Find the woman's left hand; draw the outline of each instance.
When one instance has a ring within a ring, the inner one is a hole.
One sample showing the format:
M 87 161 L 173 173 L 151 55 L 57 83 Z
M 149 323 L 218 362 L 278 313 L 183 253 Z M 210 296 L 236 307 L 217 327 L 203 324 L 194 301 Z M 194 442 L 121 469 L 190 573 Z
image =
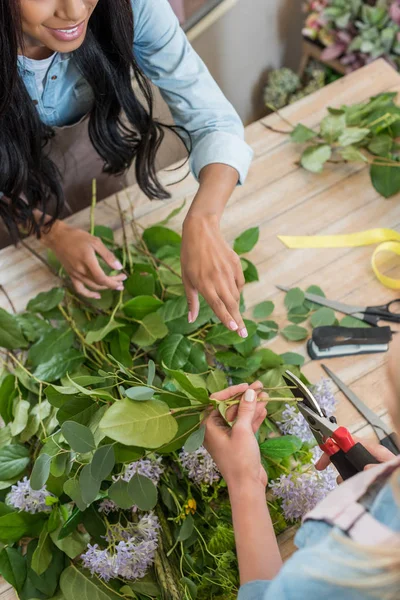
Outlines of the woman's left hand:
M 236 486 L 257 484 L 265 487 L 267 483 L 267 475 L 261 463 L 259 446 L 255 434 L 267 415 L 265 404 L 268 396 L 262 392 L 262 382 L 255 382 L 250 386 L 246 383 L 230 387 L 211 396 L 212 399 L 223 401 L 239 394 L 243 395 L 238 405 L 230 408 L 227 412 L 227 418 L 230 422 L 235 421 L 232 427 L 227 425 L 218 411 L 214 410 L 206 420 L 206 432 L 204 444 L 216 463 L 229 488 Z
M 181 256 L 182 276 L 189 308 L 188 322 L 193 322 L 197 319 L 199 312 L 199 299 L 197 295 L 201 294 L 223 324 L 229 329 L 237 332 L 243 338 L 247 337 L 247 331 L 239 309 L 240 295 L 244 285 L 244 278 L 239 257 L 225 241 L 220 231 L 218 220 L 215 216 L 209 216 L 189 215 L 184 222 Z

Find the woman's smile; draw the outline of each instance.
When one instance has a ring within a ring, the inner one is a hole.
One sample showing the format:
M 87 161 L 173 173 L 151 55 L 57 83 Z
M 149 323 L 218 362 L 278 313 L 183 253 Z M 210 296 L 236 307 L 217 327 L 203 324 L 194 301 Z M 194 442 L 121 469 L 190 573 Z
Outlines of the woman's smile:
M 58 29 L 52 28 L 45 26 L 48 31 L 56 40 L 63 42 L 69 42 L 77 40 L 85 33 L 86 19 L 84 21 L 72 27 L 68 28 Z

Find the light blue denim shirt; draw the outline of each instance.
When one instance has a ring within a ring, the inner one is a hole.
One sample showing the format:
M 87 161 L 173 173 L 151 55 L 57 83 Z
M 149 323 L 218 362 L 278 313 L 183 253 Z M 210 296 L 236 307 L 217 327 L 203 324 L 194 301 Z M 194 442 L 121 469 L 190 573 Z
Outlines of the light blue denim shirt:
M 392 594 L 389 598 L 400 598 L 400 590 L 397 596 L 391 588 L 372 589 L 367 579 L 379 572 L 373 568 L 373 558 L 357 551 L 346 542 L 345 536 L 340 530 L 322 522 L 307 521 L 298 532 L 295 541 L 299 549 L 285 564 L 276 578 L 271 581 L 254 581 L 241 586 L 237 600 L 339 600 L 355 600 L 380 599 L 386 597 L 385 593 L 390 590 Z M 370 512 L 376 519 L 396 532 L 400 532 L 400 509 L 395 500 L 390 483 L 387 483 L 376 497 Z M 354 587 L 346 585 L 346 581 L 357 583 L 367 583 L 367 587 Z M 268 562 L 268 555 L 264 558 Z
M 245 180 L 252 157 L 252 150 L 244 141 L 244 130 L 240 119 L 211 76 L 206 67 L 187 40 L 167 0 L 131 0 L 135 22 L 133 51 L 137 61 L 145 75 L 159 88 L 172 113 L 175 123 L 186 128 L 191 133 L 193 149 L 190 161 L 192 171 L 197 178 L 203 166 L 214 163 L 222 163 L 232 166 L 238 171 L 241 184 Z M 19 70 L 28 91 L 36 105 L 42 121 L 51 126 L 63 126 L 73 124 L 90 111 L 94 101 L 92 90 L 76 66 L 72 54 L 56 54 L 47 73 L 43 94 L 39 95 L 34 73 L 24 65 L 24 58 L 19 56 Z

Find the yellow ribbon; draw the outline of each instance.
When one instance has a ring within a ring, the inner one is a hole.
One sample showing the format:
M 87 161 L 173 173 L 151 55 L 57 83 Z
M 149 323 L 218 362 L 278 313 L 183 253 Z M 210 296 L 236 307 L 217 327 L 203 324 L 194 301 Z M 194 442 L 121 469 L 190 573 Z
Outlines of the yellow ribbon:
M 377 265 L 377 258 L 380 252 L 392 252 L 400 256 L 400 233 L 391 229 L 383 228 L 378 228 L 356 233 L 339 235 L 313 236 L 277 236 L 287 247 L 292 249 L 299 248 L 327 248 L 350 247 L 357 247 L 375 244 L 379 244 L 377 248 L 375 249 L 371 259 L 371 266 L 378 280 L 385 286 L 392 289 L 400 289 L 400 280 L 389 277 L 381 273 Z

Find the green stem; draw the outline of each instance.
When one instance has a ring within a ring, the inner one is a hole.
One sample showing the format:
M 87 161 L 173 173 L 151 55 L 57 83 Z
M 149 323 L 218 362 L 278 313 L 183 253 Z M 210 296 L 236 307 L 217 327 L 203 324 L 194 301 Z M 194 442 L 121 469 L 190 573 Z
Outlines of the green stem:
M 90 231 L 91 235 L 94 235 L 95 223 L 95 211 L 97 200 L 97 182 L 95 178 L 92 181 L 92 198 L 90 214 Z

